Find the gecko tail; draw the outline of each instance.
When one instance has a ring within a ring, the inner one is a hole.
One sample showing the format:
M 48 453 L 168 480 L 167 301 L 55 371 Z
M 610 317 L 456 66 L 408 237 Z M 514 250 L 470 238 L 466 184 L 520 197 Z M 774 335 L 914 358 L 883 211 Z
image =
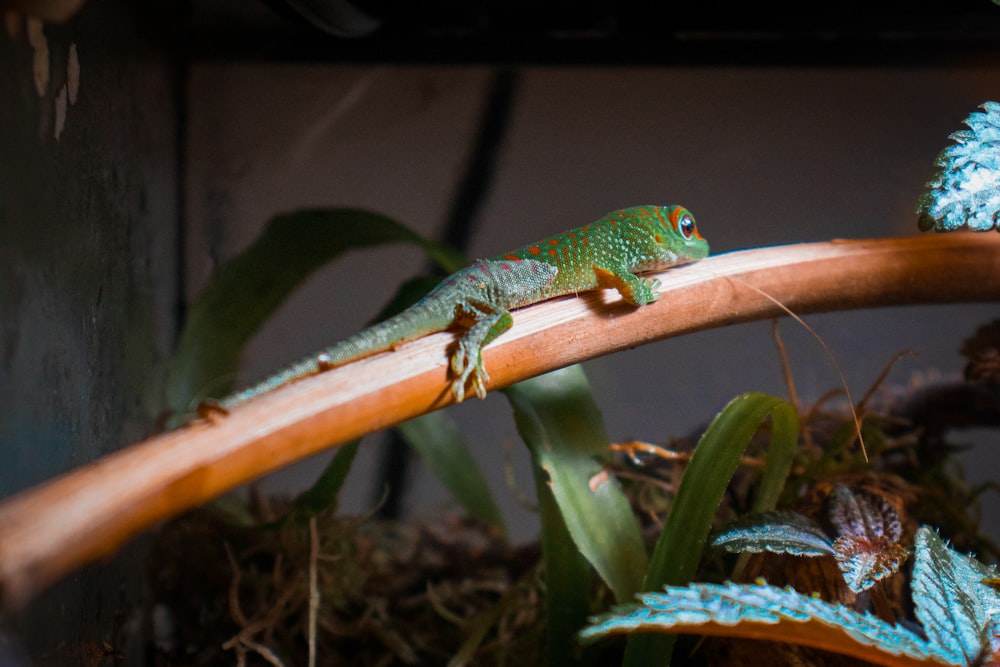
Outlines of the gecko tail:
M 454 317 L 453 312 L 444 312 L 444 309 L 431 307 L 425 298 L 423 302 L 351 336 L 326 349 L 304 358 L 254 385 L 225 397 L 216 404 L 224 410 L 229 410 L 253 398 L 294 382 L 388 350 L 399 344 L 449 327 Z

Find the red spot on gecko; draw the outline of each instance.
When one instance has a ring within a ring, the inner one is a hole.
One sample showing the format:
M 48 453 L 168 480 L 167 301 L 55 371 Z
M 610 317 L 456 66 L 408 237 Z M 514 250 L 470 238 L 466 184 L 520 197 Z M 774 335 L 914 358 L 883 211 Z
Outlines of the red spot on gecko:
M 557 257 L 558 253 L 556 249 L 553 248 L 548 250 L 548 255 L 552 257 Z
M 509 264 L 505 262 L 500 264 L 500 267 L 504 270 L 508 272 L 512 271 L 513 267 Z
M 504 259 L 512 261 L 521 261 L 521 257 L 520 259 L 517 255 L 512 254 L 504 255 Z
M 528 252 L 532 255 L 538 255 L 541 253 L 541 249 L 538 245 L 534 245 L 528 248 Z
M 549 244 L 554 246 L 559 244 L 560 243 L 559 239 L 555 238 L 552 238 L 548 240 Z
M 659 234 L 655 234 L 654 237 L 656 243 L 660 244 L 664 243 L 661 235 Z

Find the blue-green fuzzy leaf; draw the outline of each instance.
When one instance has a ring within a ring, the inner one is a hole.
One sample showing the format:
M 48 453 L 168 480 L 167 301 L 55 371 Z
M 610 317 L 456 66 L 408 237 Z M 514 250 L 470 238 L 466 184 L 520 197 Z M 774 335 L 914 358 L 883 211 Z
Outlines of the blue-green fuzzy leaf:
M 834 554 L 833 541 L 817 523 L 801 514 L 788 511 L 774 511 L 750 515 L 731 524 L 711 541 L 713 547 L 722 548 L 732 553 L 749 552 L 753 553 L 770 552 L 812 557 Z
M 800 594 L 789 588 L 783 589 L 766 585 L 694 584 L 686 587 L 666 587 L 665 592 L 641 594 L 639 605 L 627 605 L 592 619 L 592 625 L 580 632 L 581 640 L 589 643 L 613 634 L 645 632 L 711 634 L 772 640 L 809 646 L 862 658 L 877 664 L 963 664 L 942 653 L 937 646 L 900 626 L 894 626 L 868 614 L 859 614 L 845 607 Z
M 647 557 L 638 522 L 618 481 L 605 471 L 600 460 L 609 454 L 608 441 L 602 419 L 582 369 L 574 365 L 518 384 L 504 390 L 513 407 L 518 431 L 531 452 L 534 465 L 543 472 L 574 543 L 613 592 L 617 600 L 625 601 L 638 590 L 647 565 Z M 547 563 L 546 567 L 559 567 L 558 563 Z
M 220 266 L 189 311 L 186 324 L 168 373 L 167 404 L 173 414 L 182 417 L 193 409 L 195 400 L 225 394 L 230 387 L 239 365 L 245 343 L 259 327 L 312 272 L 348 250 L 401 242 L 416 244 L 446 272 L 451 273 L 463 264 L 463 260 L 445 247 L 427 240 L 386 216 L 358 209 L 336 208 L 297 211 L 276 216 L 270 220 L 261 236 L 240 255 Z
M 987 102 L 981 105 L 983 112 L 974 112 L 964 121 L 969 129 L 958 131 L 949 137 L 956 143 L 944 149 L 934 164 L 940 169 L 926 186 L 927 190 L 919 199 L 917 209 L 919 228 L 925 231 L 931 229 L 942 232 L 966 228 L 976 231 L 999 230 L 998 221 L 1000 214 L 1000 103 Z
M 492 526 L 501 534 L 505 534 L 503 519 L 485 478 L 470 451 L 465 440 L 451 419 L 443 412 L 432 412 L 401 424 L 397 427 L 405 440 L 420 456 L 423 461 L 463 507 L 469 516 Z
M 996 568 L 984 565 L 972 557 L 958 553 L 947 546 L 932 528 L 923 525 L 916 533 L 912 589 L 916 615 L 929 639 L 948 660 L 957 664 L 970 664 L 988 650 L 991 630 L 996 616 L 1000 611 L 1000 595 L 982 580 L 999 576 Z

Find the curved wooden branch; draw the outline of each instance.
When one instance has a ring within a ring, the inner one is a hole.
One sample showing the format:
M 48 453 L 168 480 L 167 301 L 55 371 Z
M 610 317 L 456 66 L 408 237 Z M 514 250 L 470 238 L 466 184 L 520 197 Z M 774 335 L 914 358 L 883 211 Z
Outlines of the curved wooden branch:
M 13 608 L 76 567 L 113 553 L 122 543 L 154 524 L 196 506 L 232 488 L 327 448 L 449 404 L 446 350 L 453 342 L 452 333 L 427 336 L 397 349 L 300 382 L 250 402 L 213 423 L 203 421 L 135 444 L 0 503 L 0 607 Z M 487 348 L 484 356 L 494 389 L 573 363 L 651 341 L 735 323 L 785 315 L 773 302 L 745 285 L 753 285 L 799 313 L 906 304 L 1000 301 L 1000 234 L 955 234 L 889 239 L 817 243 L 748 250 L 712 257 L 694 265 L 661 274 L 663 297 L 655 304 L 637 309 L 624 304 L 612 291 L 602 291 L 548 302 L 517 311 L 513 329 Z

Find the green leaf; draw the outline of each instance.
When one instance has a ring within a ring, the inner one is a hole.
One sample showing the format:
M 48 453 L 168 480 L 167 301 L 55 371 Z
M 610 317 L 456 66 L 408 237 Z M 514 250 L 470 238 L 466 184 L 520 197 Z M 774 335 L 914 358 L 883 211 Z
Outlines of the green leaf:
M 1000 595 L 983 581 L 999 576 L 996 568 L 986 566 L 975 559 L 950 549 L 931 527 L 923 526 L 916 533 L 913 579 L 912 584 L 915 613 L 931 643 L 937 646 L 940 653 L 955 664 L 974 664 L 989 648 L 990 633 L 1000 610 Z
M 557 667 L 580 664 L 576 657 L 576 634 L 585 623 L 590 609 L 591 575 L 590 565 L 573 540 L 550 486 L 548 476 L 542 468 L 537 465 L 533 467 L 541 526 L 541 541 L 544 566 L 546 599 L 546 667 Z
M 176 352 L 170 366 L 166 391 L 168 407 L 177 418 L 183 418 L 193 407 L 192 402 L 209 390 L 217 397 L 227 392 L 238 368 L 245 343 L 298 285 L 315 270 L 348 250 L 400 242 L 412 243 L 423 249 L 431 259 L 449 273 L 463 266 L 463 260 L 445 247 L 427 240 L 388 217 L 364 210 L 342 208 L 306 210 L 279 215 L 270 220 L 261 236 L 241 254 L 221 266 L 192 305 Z
M 307 524 L 309 519 L 324 511 L 335 511 L 340 492 L 354 461 L 360 441 L 354 440 L 339 447 L 335 454 L 315 483 L 308 489 L 297 496 L 291 509 L 286 516 L 302 524 Z
M 935 163 L 939 170 L 926 186 L 927 190 L 919 199 L 917 209 L 919 228 L 924 231 L 932 229 L 943 232 L 965 228 L 976 231 L 1000 230 L 998 219 L 1000 215 L 1000 103 L 987 102 L 981 105 L 983 112 L 973 112 L 963 121 L 969 129 L 958 131 L 949 137 L 956 143 L 942 150 Z
M 504 390 L 513 407 L 518 431 L 530 450 L 535 467 L 543 473 L 575 545 L 611 589 L 617 600 L 624 601 L 637 591 L 648 563 L 638 523 L 627 499 L 617 480 L 606 472 L 599 459 L 609 455 L 608 440 L 600 413 L 589 389 L 589 385 L 581 368 L 573 366 L 522 382 Z M 546 568 L 558 568 L 560 563 L 546 562 Z
M 734 522 L 712 540 L 712 547 L 722 548 L 732 553 L 748 552 L 753 553 L 770 552 L 812 557 L 834 554 L 833 544 L 831 539 L 817 523 L 801 514 L 788 511 L 775 511 L 750 515 Z
M 667 587 L 663 593 L 647 593 L 640 596 L 641 604 L 618 607 L 611 613 L 592 618 L 592 625 L 580 632 L 582 642 L 590 643 L 613 634 L 650 632 L 706 634 L 769 640 L 813 647 L 859 658 L 874 664 L 898 665 L 964 664 L 949 659 L 933 644 L 901 626 L 893 626 L 869 614 L 859 614 L 843 606 L 800 594 L 789 588 L 783 589 L 766 585 L 708 584 L 694 584 L 684 587 Z
M 658 539 L 643 586 L 644 590 L 659 590 L 665 585 L 687 584 L 695 574 L 715 513 L 743 453 L 766 416 L 771 415 L 771 448 L 783 459 L 788 457 L 787 451 L 795 448 L 798 437 L 798 420 L 794 406 L 780 398 L 758 393 L 748 393 L 736 397 L 717 415 L 700 440 L 685 472 L 665 526 Z M 649 637 L 637 636 L 629 639 L 625 660 L 626 667 L 669 664 L 674 637 Z
M 486 479 L 481 472 L 464 439 L 452 420 L 442 412 L 432 412 L 399 425 L 398 429 L 405 440 L 420 456 L 423 461 L 445 486 L 471 517 L 492 526 L 503 536 L 506 532 L 501 513 L 495 502 Z

